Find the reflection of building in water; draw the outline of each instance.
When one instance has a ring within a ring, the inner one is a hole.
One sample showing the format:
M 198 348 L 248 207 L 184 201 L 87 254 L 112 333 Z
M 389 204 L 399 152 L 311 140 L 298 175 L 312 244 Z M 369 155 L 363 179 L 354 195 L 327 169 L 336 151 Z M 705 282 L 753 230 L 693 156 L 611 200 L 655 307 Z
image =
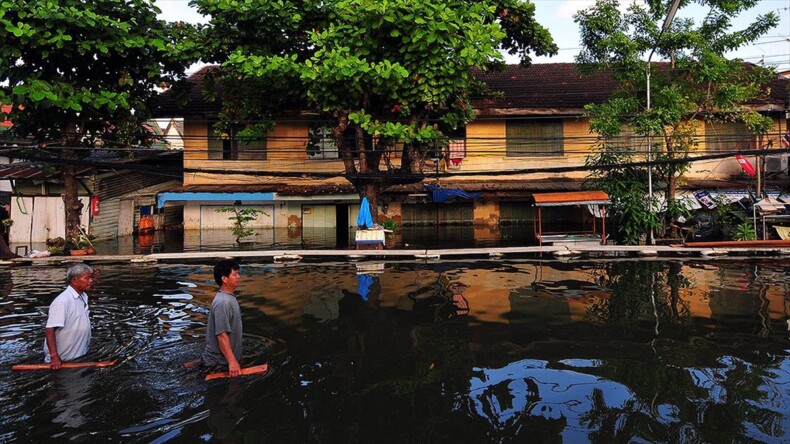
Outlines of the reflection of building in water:
M 439 271 L 420 266 L 392 268 L 373 263 L 375 270 L 353 266 L 312 267 L 303 265 L 278 267 L 244 266 L 245 272 L 239 290 L 239 302 L 244 310 L 262 311 L 280 327 L 302 328 L 302 313 L 313 313 L 318 319 L 334 319 L 337 315 L 336 298 L 343 290 L 358 294 L 361 274 L 375 276 L 378 307 L 412 311 L 414 300 L 410 295 L 436 291 L 440 286 L 440 276 L 468 285 L 463 294 L 470 308 L 469 317 L 471 322 L 552 325 L 588 321 L 586 314 L 592 305 L 607 301 L 613 294 L 606 286 L 608 261 L 565 263 L 548 261 L 530 263 L 506 262 L 487 268 L 457 268 Z M 779 264 L 774 269 L 763 266 L 756 273 L 740 264 L 717 264 L 713 266 L 684 263 L 679 273 L 690 282 L 678 290 L 680 302 L 689 317 L 701 319 L 716 318 L 726 311 L 735 310 L 737 316 L 758 318 L 764 313 L 770 320 L 786 319 L 790 310 L 784 296 L 784 275 Z M 212 277 L 206 273 L 194 295 L 197 301 L 208 304 L 215 291 Z M 770 282 L 770 288 L 761 297 L 759 289 L 763 282 Z M 666 282 L 668 265 L 661 263 L 662 282 Z M 643 261 L 634 261 L 633 266 L 646 265 Z

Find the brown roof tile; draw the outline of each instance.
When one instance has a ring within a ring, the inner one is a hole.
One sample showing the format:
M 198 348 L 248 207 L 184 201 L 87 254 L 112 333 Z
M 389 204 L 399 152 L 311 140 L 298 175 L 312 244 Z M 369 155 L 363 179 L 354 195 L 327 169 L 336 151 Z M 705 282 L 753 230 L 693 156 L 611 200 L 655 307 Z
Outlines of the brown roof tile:
M 478 109 L 494 108 L 505 109 L 571 109 L 580 110 L 588 103 L 600 103 L 606 101 L 617 87 L 616 83 L 605 71 L 586 76 L 581 74 L 573 63 L 554 63 L 550 64 L 534 64 L 527 68 L 516 65 L 508 65 L 502 71 L 490 72 L 474 71 L 474 76 L 487 84 L 494 97 L 478 97 L 473 100 L 474 107 Z
M 574 63 L 549 63 L 547 64 L 534 64 L 526 68 L 516 65 L 506 65 L 502 71 L 489 71 L 473 70 L 473 76 L 487 84 L 492 94 L 473 98 L 473 105 L 479 114 L 573 114 L 581 112 L 584 106 L 591 103 L 601 103 L 609 99 L 618 86 L 606 70 L 589 75 L 583 75 Z M 203 68 L 188 78 L 187 82 L 191 87 L 188 104 L 183 107 L 177 105 L 174 94 L 170 89 L 161 95 L 155 113 L 159 117 L 195 116 L 216 113 L 219 109 L 219 101 L 211 102 L 205 99 L 201 93 L 203 81 L 207 73 L 220 67 L 212 65 Z M 778 77 L 770 83 L 770 97 L 758 100 L 754 104 L 771 104 L 786 108 L 788 104 L 788 79 Z M 660 62 L 655 64 L 658 69 L 665 64 Z

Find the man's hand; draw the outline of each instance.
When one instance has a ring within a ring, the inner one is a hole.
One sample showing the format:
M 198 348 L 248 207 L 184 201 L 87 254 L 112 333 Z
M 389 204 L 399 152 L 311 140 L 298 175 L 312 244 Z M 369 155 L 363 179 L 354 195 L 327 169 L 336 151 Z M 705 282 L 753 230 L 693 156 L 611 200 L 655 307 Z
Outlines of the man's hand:
M 240 375 L 240 365 L 233 352 L 230 342 L 230 338 L 227 332 L 224 332 L 217 335 L 218 344 L 221 352 L 227 361 L 228 362 L 229 376 L 232 377 L 236 377 Z
M 241 371 L 240 365 L 237 361 L 233 360 L 233 362 L 229 362 L 229 377 L 233 378 L 239 376 L 240 374 L 240 369 Z
M 50 367 L 53 370 L 58 370 L 62 368 L 62 362 L 59 356 L 59 355 L 56 354 L 51 356 Z
M 50 368 L 53 370 L 59 370 L 62 366 L 62 362 L 59 356 L 56 343 L 56 339 L 55 328 L 45 328 L 45 335 L 47 340 L 47 344 L 50 355 Z

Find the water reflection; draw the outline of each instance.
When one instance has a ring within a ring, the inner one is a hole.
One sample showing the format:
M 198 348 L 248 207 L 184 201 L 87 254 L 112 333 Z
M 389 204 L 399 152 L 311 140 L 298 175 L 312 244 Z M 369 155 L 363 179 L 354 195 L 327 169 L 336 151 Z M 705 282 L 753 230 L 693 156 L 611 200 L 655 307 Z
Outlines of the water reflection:
M 94 335 L 90 359 L 118 358 L 119 364 L 108 369 L 10 373 L 10 364 L 39 361 L 47 305 L 61 290 L 65 272 L 57 268 L 0 268 L 0 384 L 0 441 L 46 441 L 61 437 L 80 440 L 183 441 L 363 442 L 636 441 L 658 442 L 785 441 L 790 437 L 790 354 L 787 273 L 789 263 L 741 262 L 588 261 L 569 263 L 546 261 L 462 261 L 431 264 L 381 263 L 294 265 L 244 264 L 239 296 L 245 327 L 243 366 L 269 362 L 273 370 L 265 376 L 205 383 L 198 371 L 181 366 L 200 355 L 209 305 L 215 290 L 210 265 L 101 266 L 101 280 L 92 296 Z

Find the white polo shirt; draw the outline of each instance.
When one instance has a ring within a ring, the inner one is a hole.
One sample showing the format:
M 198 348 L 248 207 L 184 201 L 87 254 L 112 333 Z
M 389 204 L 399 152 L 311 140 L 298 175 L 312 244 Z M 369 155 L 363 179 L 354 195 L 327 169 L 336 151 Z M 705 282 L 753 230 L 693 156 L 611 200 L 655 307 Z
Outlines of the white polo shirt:
M 87 354 L 91 336 L 91 329 L 89 317 L 89 311 L 86 294 L 80 294 L 69 285 L 60 295 L 55 298 L 49 307 L 49 313 L 46 328 L 55 328 L 55 335 L 58 354 L 63 362 L 69 361 Z M 46 338 L 44 344 L 45 362 L 49 363 L 51 359 Z

